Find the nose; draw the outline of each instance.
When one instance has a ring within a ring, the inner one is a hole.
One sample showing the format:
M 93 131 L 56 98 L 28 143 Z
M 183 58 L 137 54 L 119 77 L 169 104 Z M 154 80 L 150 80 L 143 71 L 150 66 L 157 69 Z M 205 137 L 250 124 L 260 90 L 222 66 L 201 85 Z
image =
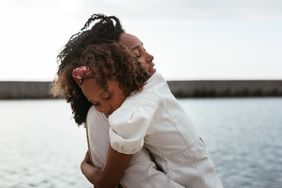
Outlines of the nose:
M 153 59 L 154 59 L 153 55 L 152 55 L 147 52 L 146 53 L 146 60 L 145 58 L 147 64 L 148 63 L 152 63 Z

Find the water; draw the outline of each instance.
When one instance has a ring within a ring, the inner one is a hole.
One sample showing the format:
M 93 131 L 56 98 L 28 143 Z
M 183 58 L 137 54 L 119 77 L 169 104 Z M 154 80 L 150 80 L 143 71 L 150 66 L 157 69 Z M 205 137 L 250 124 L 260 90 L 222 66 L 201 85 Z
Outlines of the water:
M 81 173 L 79 167 L 87 148 L 84 127 L 78 128 L 72 121 L 70 107 L 62 100 L 28 100 L 24 101 L 0 101 L 0 112 L 1 116 L 0 133 L 0 188 L 29 188 L 33 187 L 42 188 L 54 187 L 61 188 L 92 187 Z M 181 103 L 186 110 L 207 144 L 207 148 L 216 166 L 218 173 L 226 188 L 247 188 L 251 187 L 260 188 L 282 188 L 282 143 L 279 136 L 282 135 L 282 98 L 219 98 L 217 99 L 180 99 Z
M 206 140 L 208 149 L 216 166 L 218 172 L 226 188 L 236 188 L 240 187 L 249 188 L 282 188 L 282 144 L 280 136 L 282 133 L 282 98 L 239 98 L 231 99 L 183 100 L 181 102 Z
M 84 129 L 76 126 L 71 118 L 70 112 L 70 108 L 63 100 L 44 100 L 40 101 L 0 101 L 0 112 L 1 116 L 0 133 L 0 162 L 0 188 L 32 188 L 30 187 L 42 188 L 87 187 L 91 187 L 80 171 L 80 164 L 86 151 L 86 139 Z

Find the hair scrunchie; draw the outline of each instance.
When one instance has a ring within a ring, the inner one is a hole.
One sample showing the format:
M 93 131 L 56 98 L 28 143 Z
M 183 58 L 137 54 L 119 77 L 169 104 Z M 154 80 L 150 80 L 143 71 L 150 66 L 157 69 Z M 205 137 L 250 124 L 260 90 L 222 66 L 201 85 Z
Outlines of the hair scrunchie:
M 78 85 L 81 85 L 84 80 L 89 78 L 93 78 L 94 76 L 89 67 L 85 66 L 79 66 L 81 67 L 74 68 L 72 72 L 72 77 Z

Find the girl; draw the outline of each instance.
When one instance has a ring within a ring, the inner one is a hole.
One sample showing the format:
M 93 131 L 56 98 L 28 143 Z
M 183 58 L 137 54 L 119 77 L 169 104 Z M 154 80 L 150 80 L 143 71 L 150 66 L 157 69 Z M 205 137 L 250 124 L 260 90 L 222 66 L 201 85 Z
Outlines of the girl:
M 91 170 L 82 164 L 82 169 L 89 180 L 99 187 L 112 187 L 118 182 L 131 159 L 134 153 L 138 152 L 144 145 L 155 158 L 158 164 L 171 179 L 186 187 L 223 187 L 216 173 L 213 165 L 207 155 L 203 142 L 196 132 L 187 116 L 176 100 L 170 92 L 166 83 L 162 77 L 156 72 L 147 80 L 148 76 L 147 72 L 141 72 L 139 63 L 131 57 L 129 53 L 120 46 L 115 44 L 104 44 L 102 45 L 92 45 L 86 48 L 79 59 L 73 60 L 73 66 L 69 66 L 59 77 L 64 78 L 72 76 L 75 81 L 81 88 L 87 99 L 92 102 L 96 109 L 107 116 L 111 127 L 109 132 L 111 145 L 109 148 L 106 163 L 103 169 L 93 168 Z M 70 92 L 66 84 L 63 88 L 65 93 Z

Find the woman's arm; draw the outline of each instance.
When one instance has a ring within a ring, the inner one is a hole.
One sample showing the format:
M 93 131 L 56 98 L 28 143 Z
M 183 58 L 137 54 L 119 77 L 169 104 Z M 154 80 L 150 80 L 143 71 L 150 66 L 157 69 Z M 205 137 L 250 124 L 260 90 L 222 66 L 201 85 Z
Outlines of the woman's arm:
M 93 167 L 88 153 L 87 152 L 85 158 L 81 164 L 81 168 L 82 172 L 91 183 L 100 188 L 114 188 L 118 183 L 121 179 L 124 174 L 124 172 L 128 166 L 129 163 L 132 158 L 133 154 L 126 154 L 120 153 L 114 150 L 109 146 L 108 151 L 106 162 L 104 168 L 101 169 Z

